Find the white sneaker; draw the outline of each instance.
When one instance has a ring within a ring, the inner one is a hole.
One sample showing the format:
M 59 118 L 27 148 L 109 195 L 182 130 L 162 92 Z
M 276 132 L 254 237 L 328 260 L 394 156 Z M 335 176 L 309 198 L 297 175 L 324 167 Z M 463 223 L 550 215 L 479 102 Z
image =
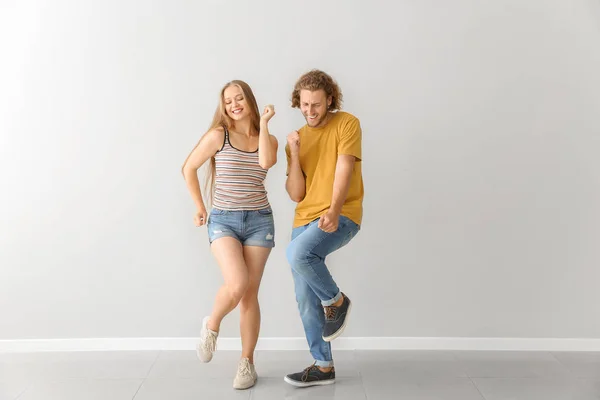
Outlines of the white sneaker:
M 200 343 L 198 344 L 196 349 L 198 358 L 203 362 L 206 363 L 211 361 L 216 348 L 218 333 L 208 329 L 207 324 L 209 318 L 208 316 L 203 319 L 201 332 Z
M 240 360 L 238 366 L 238 370 L 235 378 L 233 384 L 234 389 L 247 389 L 255 385 L 258 377 L 253 364 L 250 363 L 248 358 L 244 358 Z

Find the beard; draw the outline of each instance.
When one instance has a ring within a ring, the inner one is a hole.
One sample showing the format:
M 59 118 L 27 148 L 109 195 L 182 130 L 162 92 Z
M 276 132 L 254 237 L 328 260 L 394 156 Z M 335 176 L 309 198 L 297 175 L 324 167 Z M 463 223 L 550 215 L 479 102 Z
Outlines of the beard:
M 313 120 L 311 123 L 311 121 L 305 114 L 305 119 L 307 123 L 310 127 L 316 127 L 321 126 L 321 125 L 327 118 L 329 113 L 327 110 L 324 115 L 320 116 L 317 120 Z

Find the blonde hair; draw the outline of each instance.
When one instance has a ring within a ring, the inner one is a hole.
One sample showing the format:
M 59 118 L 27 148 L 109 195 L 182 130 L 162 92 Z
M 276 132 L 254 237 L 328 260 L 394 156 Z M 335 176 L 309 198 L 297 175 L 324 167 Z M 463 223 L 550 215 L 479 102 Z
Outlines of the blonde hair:
M 238 86 L 242 91 L 244 98 L 248 104 L 250 112 L 251 125 L 258 133 L 260 129 L 260 115 L 256 99 L 250 86 L 245 82 L 241 80 L 232 80 L 224 85 L 220 92 L 219 103 L 215 112 L 211 123 L 206 133 L 203 135 L 198 144 L 205 138 L 207 133 L 215 129 L 220 128 L 229 130 L 235 127 L 235 121 L 228 116 L 225 108 L 224 95 L 225 90 L 231 86 Z M 214 154 L 210 160 L 210 165 L 207 170 L 204 187 L 209 206 L 212 204 L 214 195 L 214 186 L 216 171 L 216 164 Z
M 304 74 L 299 78 L 294 87 L 291 98 L 292 106 L 294 108 L 300 108 L 300 94 L 301 90 L 306 90 L 315 91 L 321 89 L 325 91 L 327 97 L 332 97 L 332 102 L 328 109 L 330 111 L 340 110 L 342 107 L 343 96 L 340 88 L 336 81 L 328 74 L 320 70 L 314 69 Z

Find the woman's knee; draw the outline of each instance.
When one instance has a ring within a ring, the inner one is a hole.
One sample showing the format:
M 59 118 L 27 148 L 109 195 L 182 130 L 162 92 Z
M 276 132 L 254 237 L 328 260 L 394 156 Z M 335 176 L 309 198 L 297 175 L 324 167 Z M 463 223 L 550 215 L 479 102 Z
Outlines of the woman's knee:
M 258 307 L 259 302 L 258 301 L 258 291 L 251 288 L 249 288 L 241 299 L 239 303 L 242 311 L 247 309 L 251 309 L 253 307 Z
M 239 303 L 246 293 L 248 288 L 248 279 L 241 279 L 241 280 L 227 284 L 227 288 L 231 297 L 236 304 Z

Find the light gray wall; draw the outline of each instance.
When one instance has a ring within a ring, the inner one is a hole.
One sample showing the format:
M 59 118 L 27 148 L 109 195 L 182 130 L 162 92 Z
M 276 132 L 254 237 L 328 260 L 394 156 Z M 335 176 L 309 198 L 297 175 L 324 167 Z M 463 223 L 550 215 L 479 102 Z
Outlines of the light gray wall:
M 294 79 L 311 67 L 331 72 L 343 87 L 346 110 L 360 117 L 364 133 L 365 215 L 363 229 L 350 246 L 331 257 L 330 265 L 339 284 L 355 301 L 354 314 L 346 336 L 600 337 L 600 250 L 597 245 L 600 229 L 600 5 L 593 0 L 433 1 L 166 1 L 0 1 L 0 179 L 0 339 L 107 337 L 194 337 L 222 279 L 207 244 L 207 232 L 192 225 L 194 208 L 180 173 L 180 166 L 210 122 L 221 84 L 235 78 L 246 80 L 254 89 L 260 104 L 274 103 L 278 109 L 270 128 L 280 141 L 279 163 L 268 173 L 267 186 L 275 213 L 277 246 L 269 260 L 262 287 L 263 337 L 302 336 L 285 253 L 294 207 L 284 190 L 286 135 L 304 122 L 299 112 L 288 107 Z M 224 322 L 222 337 L 237 336 L 237 312 Z

